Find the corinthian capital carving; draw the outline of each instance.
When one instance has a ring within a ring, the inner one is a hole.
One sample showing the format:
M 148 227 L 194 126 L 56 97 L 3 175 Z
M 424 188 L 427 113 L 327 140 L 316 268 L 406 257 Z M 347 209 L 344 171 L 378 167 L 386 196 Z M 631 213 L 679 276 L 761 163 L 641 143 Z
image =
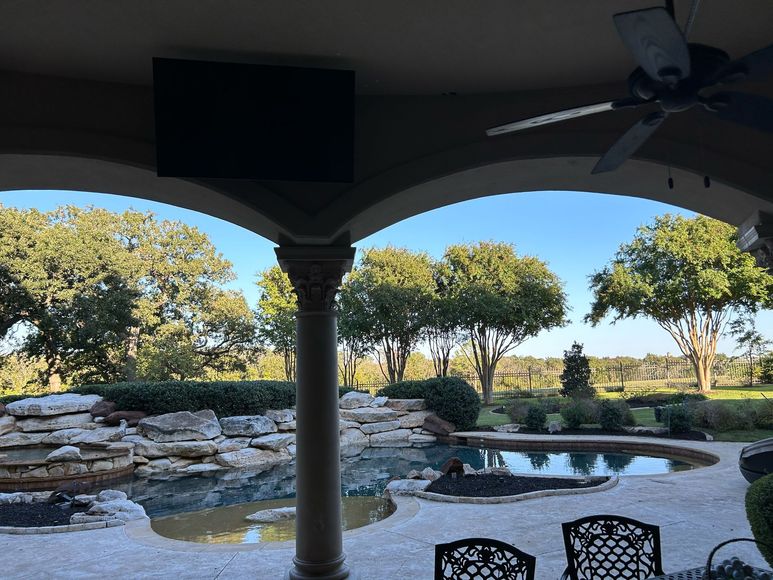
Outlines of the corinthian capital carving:
M 332 246 L 286 246 L 275 249 L 280 268 L 288 275 L 297 295 L 299 311 L 330 311 L 336 294 L 340 288 L 343 276 L 351 269 L 356 248 Z

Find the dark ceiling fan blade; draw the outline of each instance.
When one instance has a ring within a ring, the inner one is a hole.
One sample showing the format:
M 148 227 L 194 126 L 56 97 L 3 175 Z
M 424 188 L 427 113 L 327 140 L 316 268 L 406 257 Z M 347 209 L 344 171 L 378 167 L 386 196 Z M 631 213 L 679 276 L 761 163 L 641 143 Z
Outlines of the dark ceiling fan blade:
M 743 80 L 763 80 L 768 76 L 773 74 L 773 44 L 767 47 L 751 53 L 722 67 L 713 77 L 713 83 L 725 83 Z
M 631 98 L 625 98 L 613 101 L 591 104 L 546 114 L 518 121 L 495 127 L 486 130 L 487 136 L 495 136 L 544 125 L 563 121 L 574 118 L 603 112 L 623 108 L 628 108 L 635 107 L 645 102 Z
M 619 34 L 641 68 L 652 78 L 671 85 L 690 75 L 690 58 L 688 46 L 682 33 L 669 13 L 662 7 L 645 9 L 615 14 L 613 18 Z
M 706 99 L 704 105 L 709 111 L 713 112 L 721 119 L 751 127 L 762 131 L 773 132 L 773 99 L 755 94 L 728 91 L 716 93 Z
M 660 125 L 667 115 L 666 113 L 658 111 L 649 114 L 643 118 L 629 129 L 623 136 L 619 138 L 597 163 L 594 167 L 591 173 L 596 174 L 611 171 L 617 168 L 631 156 L 654 132 Z

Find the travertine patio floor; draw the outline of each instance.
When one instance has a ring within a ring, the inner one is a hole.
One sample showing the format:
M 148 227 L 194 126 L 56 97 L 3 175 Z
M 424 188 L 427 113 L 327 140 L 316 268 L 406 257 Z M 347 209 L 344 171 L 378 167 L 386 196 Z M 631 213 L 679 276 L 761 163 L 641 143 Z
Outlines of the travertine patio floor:
M 678 445 L 707 451 L 721 457 L 718 464 L 686 472 L 652 476 L 624 476 L 616 487 L 600 493 L 540 498 L 508 504 L 484 505 L 439 503 L 411 498 L 398 498 L 398 511 L 385 521 L 345 533 L 344 540 L 348 561 L 362 580 L 432 579 L 434 544 L 466 537 L 481 536 L 501 539 L 537 556 L 537 579 L 558 579 L 565 565 L 560 523 L 586 515 L 606 513 L 628 516 L 661 526 L 665 571 L 672 571 L 703 564 L 710 549 L 720 541 L 735 537 L 749 537 L 751 533 L 745 516 L 744 495 L 748 485 L 737 470 L 737 456 L 743 444 L 711 442 L 678 442 Z M 80 532 L 42 535 L 0 535 L 0 577 L 9 579 L 118 578 L 219 579 L 282 579 L 294 555 L 293 542 L 247 546 L 196 544 L 165 539 L 154 534 L 145 520 L 122 527 Z M 750 543 L 725 548 L 727 556 L 735 554 L 753 564 L 766 565 Z M 530 436 L 498 435 L 510 439 Z M 629 438 L 614 437 L 621 442 Z

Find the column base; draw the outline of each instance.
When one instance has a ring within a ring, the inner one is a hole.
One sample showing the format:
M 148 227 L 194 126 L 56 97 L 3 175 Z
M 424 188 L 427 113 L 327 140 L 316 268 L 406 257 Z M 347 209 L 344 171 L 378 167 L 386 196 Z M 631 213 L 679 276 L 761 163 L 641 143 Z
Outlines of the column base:
M 301 560 L 296 557 L 293 558 L 294 566 L 290 569 L 285 577 L 285 580 L 357 580 L 357 576 L 344 561 L 346 556 L 342 555 L 334 561 L 324 563 L 308 562 Z

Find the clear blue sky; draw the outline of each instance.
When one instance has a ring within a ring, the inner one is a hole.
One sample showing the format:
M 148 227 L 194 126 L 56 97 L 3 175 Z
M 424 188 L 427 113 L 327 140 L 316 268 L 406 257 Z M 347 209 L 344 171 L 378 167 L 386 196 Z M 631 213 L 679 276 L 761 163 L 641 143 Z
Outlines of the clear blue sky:
M 493 196 L 445 207 L 408 219 L 379 232 L 356 244 L 359 248 L 391 244 L 425 252 L 439 258 L 448 244 L 489 240 L 513 243 L 520 254 L 534 255 L 547 262 L 550 268 L 564 281 L 571 309 L 569 326 L 540 334 L 517 348 L 515 354 L 539 356 L 559 356 L 575 340 L 584 343 L 586 354 L 598 356 L 630 355 L 640 357 L 649 352 L 677 354 L 676 345 L 665 332 L 652 322 L 644 319 L 620 322 L 614 325 L 604 323 L 594 328 L 581 322 L 591 303 L 587 277 L 594 271 L 601 268 L 610 260 L 621 243 L 629 241 L 639 225 L 650 222 L 654 216 L 668 212 L 689 216 L 693 213 L 672 206 L 636 198 L 589 193 L 546 191 Z M 101 207 L 113 211 L 129 209 L 154 212 L 159 218 L 183 221 L 207 233 L 219 251 L 232 262 L 238 278 L 231 286 L 243 290 L 250 304 L 254 306 L 257 300 L 256 273 L 275 263 L 273 243 L 242 228 L 202 214 L 162 204 L 113 195 L 57 191 L 0 192 L 0 204 L 47 211 L 64 204 Z M 758 315 L 758 328 L 772 339 L 773 312 L 767 311 Z M 732 338 L 720 342 L 720 351 L 732 354 L 734 346 Z

